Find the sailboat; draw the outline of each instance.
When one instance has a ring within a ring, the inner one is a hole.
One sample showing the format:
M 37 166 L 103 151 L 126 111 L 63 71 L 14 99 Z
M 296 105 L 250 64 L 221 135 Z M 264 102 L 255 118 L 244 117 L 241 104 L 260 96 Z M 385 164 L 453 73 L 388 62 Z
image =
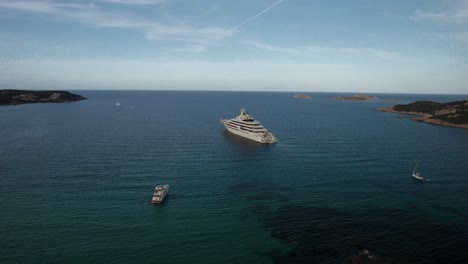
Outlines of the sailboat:
M 423 181 L 424 179 L 424 177 L 420 174 L 419 169 L 419 163 L 416 163 L 416 165 L 413 170 L 412 175 L 412 177 L 418 180 Z

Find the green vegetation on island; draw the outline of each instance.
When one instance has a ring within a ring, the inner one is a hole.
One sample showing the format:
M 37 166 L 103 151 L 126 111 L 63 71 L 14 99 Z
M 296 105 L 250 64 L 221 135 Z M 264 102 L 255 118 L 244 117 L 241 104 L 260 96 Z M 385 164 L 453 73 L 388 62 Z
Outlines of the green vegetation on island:
M 460 101 L 444 103 L 440 103 L 429 101 L 419 101 L 406 105 L 397 105 L 392 108 L 399 112 L 417 112 L 432 115 L 432 118 L 439 119 L 444 121 L 453 123 L 458 124 L 468 124 L 468 100 Z
M 463 101 L 459 101 L 443 103 L 439 103 L 430 101 L 419 101 L 405 105 L 400 104 L 387 108 L 379 108 L 378 111 L 412 114 L 420 115 L 419 117 L 413 118 L 413 120 L 440 125 L 452 126 L 464 128 L 468 128 L 468 99 Z
M 39 91 L 17 90 L 10 90 L 0 90 L 0 105 L 15 105 L 29 103 L 53 103 L 72 102 L 87 99 L 85 97 L 65 91 Z

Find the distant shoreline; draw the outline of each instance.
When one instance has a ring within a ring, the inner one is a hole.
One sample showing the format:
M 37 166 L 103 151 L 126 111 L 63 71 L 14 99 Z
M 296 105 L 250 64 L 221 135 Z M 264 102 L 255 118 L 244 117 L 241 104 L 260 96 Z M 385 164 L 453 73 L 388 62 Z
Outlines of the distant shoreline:
M 383 112 L 396 113 L 411 115 L 417 115 L 417 117 L 411 118 L 412 120 L 425 123 L 437 125 L 454 127 L 468 129 L 468 124 L 458 124 L 445 121 L 438 119 L 433 118 L 434 116 L 430 114 L 421 112 L 412 112 L 398 111 L 396 110 L 392 107 L 388 107 L 384 108 L 376 108 L 375 110 Z

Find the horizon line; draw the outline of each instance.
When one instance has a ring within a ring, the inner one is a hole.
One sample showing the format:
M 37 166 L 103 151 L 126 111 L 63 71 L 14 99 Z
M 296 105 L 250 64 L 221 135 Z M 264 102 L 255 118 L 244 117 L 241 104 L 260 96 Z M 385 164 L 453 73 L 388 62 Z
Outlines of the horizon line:
M 56 89 L 0 89 L 0 90 L 13 90 L 36 91 L 138 91 L 171 92 L 254 92 L 277 93 L 333 93 L 337 94 L 341 93 L 354 94 L 397 94 L 420 95 L 453 95 L 468 96 L 468 93 L 441 93 L 423 92 L 419 93 L 403 92 L 388 92 L 352 91 L 312 91 L 290 90 L 221 90 L 214 90 L 192 89 L 189 90 L 185 89 L 68 89 L 64 90 Z

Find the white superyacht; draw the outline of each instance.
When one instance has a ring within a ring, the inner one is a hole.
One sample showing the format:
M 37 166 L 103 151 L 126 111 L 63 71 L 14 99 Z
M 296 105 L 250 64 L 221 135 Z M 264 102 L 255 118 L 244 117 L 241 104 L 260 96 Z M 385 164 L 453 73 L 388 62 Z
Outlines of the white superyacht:
M 246 110 L 242 108 L 239 115 L 237 117 L 230 119 L 221 119 L 221 121 L 224 125 L 227 130 L 232 133 L 255 141 L 260 143 L 269 144 L 273 144 L 278 142 L 277 138 L 270 132 L 258 121 L 254 120 L 252 116 L 248 114 Z

